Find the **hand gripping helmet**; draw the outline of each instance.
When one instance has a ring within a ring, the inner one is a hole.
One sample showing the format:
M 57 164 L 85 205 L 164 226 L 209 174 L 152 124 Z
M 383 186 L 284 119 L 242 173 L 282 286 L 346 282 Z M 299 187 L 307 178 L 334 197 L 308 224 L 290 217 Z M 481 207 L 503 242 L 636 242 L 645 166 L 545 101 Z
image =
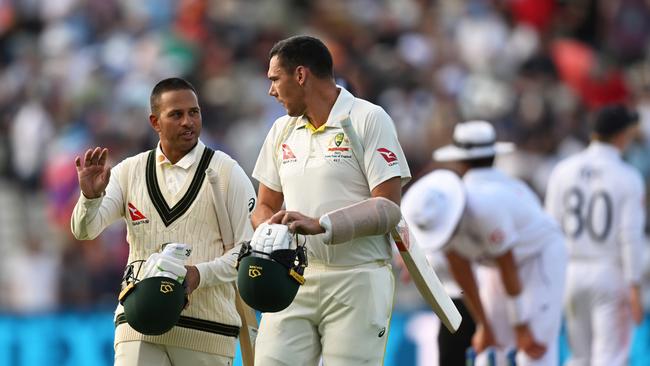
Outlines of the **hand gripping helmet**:
M 278 312 L 289 306 L 295 297 L 299 288 L 305 281 L 303 275 L 307 262 L 305 247 L 301 245 L 291 249 L 291 235 L 286 235 L 280 240 L 285 241 L 285 247 L 290 249 L 262 250 L 255 245 L 256 235 L 254 235 L 252 241 L 243 243 L 238 258 L 238 286 L 241 297 L 249 306 L 262 312 Z
M 119 301 L 123 306 L 127 323 L 135 330 L 146 335 L 160 335 L 167 332 L 178 322 L 181 312 L 185 306 L 187 300 L 184 286 L 176 280 L 166 277 L 150 277 L 140 280 L 133 273 L 133 262 L 126 267 L 123 281 L 124 287 L 119 296 Z

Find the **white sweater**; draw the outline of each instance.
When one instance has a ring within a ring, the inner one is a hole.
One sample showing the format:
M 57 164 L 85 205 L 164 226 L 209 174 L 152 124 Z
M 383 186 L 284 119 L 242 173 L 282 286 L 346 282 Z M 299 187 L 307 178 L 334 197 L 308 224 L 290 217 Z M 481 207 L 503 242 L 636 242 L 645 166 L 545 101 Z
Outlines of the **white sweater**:
M 162 176 L 162 167 L 156 163 L 156 154 L 145 152 L 125 160 L 113 168 L 109 185 L 103 198 L 87 199 L 81 194 L 73 213 L 71 224 L 73 234 L 79 239 L 93 239 L 107 226 L 122 217 L 127 225 L 127 240 L 130 246 L 128 263 L 138 260 L 146 260 L 151 254 L 160 250 L 162 244 L 169 242 L 189 243 L 194 248 L 187 264 L 197 265 L 201 276 L 200 287 L 191 294 L 189 306 L 180 314 L 198 326 L 192 327 L 183 326 L 182 321 L 168 332 L 159 336 L 146 336 L 135 331 L 119 317 L 124 311 L 120 304 L 116 310 L 116 326 L 115 344 L 123 341 L 142 340 L 154 343 L 175 346 L 230 357 L 234 357 L 237 328 L 241 326 L 241 321 L 235 307 L 235 293 L 231 281 L 236 278 L 236 271 L 233 265 L 236 248 L 224 255 L 230 248 L 225 248 L 221 238 L 210 186 L 203 172 L 208 166 L 216 170 L 218 165 L 218 159 L 231 159 L 225 153 L 217 152 L 201 166 L 201 160 L 205 150 L 204 144 L 200 143 L 188 155 L 192 161 L 185 184 L 175 196 L 168 191 Z M 249 217 L 255 202 L 255 192 L 249 179 L 236 163 L 232 169 L 226 203 L 236 244 L 249 239 L 253 232 Z M 220 329 L 215 332 L 193 329 L 210 327 Z

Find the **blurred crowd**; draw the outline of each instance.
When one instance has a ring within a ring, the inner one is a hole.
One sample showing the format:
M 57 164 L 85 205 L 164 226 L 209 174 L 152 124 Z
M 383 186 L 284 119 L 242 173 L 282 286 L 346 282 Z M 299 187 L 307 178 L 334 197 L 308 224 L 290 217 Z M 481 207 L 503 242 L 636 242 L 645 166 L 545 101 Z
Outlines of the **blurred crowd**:
M 415 178 L 432 169 L 431 151 L 448 142 L 455 122 L 480 118 L 494 123 L 501 139 L 516 142 L 518 152 L 498 161 L 499 167 L 529 183 L 542 196 L 550 170 L 557 160 L 582 148 L 589 137 L 589 122 L 595 109 L 607 103 L 623 101 L 635 107 L 642 117 L 637 142 L 625 157 L 650 178 L 650 8 L 648 0 L 310 0 L 0 0 L 0 295 L 0 312 L 28 313 L 67 309 L 113 309 L 128 251 L 123 225 L 116 225 L 94 241 L 76 242 L 70 233 L 69 218 L 79 193 L 73 159 L 91 146 L 108 146 L 113 164 L 130 155 L 153 148 L 157 140 L 148 123 L 149 93 L 157 81 L 168 76 L 183 76 L 197 86 L 203 118 L 202 141 L 235 157 L 249 175 L 270 124 L 285 111 L 267 94 L 269 83 L 266 77 L 269 50 L 276 41 L 293 34 L 313 34 L 324 40 L 333 54 L 337 79 L 356 95 L 383 106 L 393 118 Z

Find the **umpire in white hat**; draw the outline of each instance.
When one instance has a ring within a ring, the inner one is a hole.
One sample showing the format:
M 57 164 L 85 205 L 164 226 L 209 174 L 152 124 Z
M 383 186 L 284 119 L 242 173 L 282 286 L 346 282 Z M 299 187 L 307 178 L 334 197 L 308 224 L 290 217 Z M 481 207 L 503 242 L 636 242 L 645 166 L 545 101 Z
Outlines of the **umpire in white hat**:
M 525 183 L 507 176 L 493 167 L 495 156 L 514 150 L 514 144 L 496 142 L 496 133 L 492 125 L 485 121 L 470 121 L 457 124 L 454 130 L 452 143 L 435 151 L 433 155 L 436 161 L 452 162 L 461 177 L 465 192 L 465 207 L 462 215 L 456 221 L 438 220 L 439 225 L 453 225 L 453 235 L 443 246 L 452 274 L 463 291 L 465 301 L 477 325 L 471 343 L 477 354 L 476 365 L 486 365 L 488 361 L 486 350 L 496 350 L 496 364 L 505 364 L 507 353 L 513 354 L 517 365 L 558 365 L 558 342 L 561 320 L 561 305 L 567 256 L 562 234 L 558 226 L 543 210 L 539 199 Z M 441 211 L 435 215 L 450 215 L 451 211 Z M 458 199 L 456 195 L 449 195 L 447 199 Z M 475 262 L 476 276 L 471 269 Z

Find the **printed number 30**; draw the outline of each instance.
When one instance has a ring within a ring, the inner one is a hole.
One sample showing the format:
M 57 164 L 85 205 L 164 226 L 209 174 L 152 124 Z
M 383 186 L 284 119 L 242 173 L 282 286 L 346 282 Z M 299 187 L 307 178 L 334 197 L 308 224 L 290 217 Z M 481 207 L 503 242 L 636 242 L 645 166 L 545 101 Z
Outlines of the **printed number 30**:
M 565 205 L 565 212 L 562 223 L 564 232 L 569 236 L 574 239 L 580 236 L 585 228 L 593 241 L 602 242 L 607 238 L 611 228 L 612 220 L 612 200 L 609 194 L 604 191 L 596 191 L 587 201 L 583 192 L 578 187 L 574 187 L 566 192 L 564 199 Z M 596 211 L 596 207 L 602 207 L 603 211 Z M 576 223 L 570 226 L 570 222 Z M 601 227 L 596 227 L 599 223 Z

